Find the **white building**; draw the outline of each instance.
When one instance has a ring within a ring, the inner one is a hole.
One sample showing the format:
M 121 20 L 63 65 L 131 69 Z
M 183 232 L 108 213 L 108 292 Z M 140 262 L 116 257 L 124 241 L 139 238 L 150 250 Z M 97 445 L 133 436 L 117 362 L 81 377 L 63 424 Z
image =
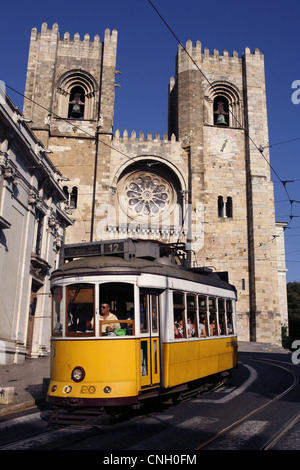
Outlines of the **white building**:
M 24 361 L 26 356 L 36 357 L 49 353 L 51 303 L 49 293 L 49 281 L 50 273 L 57 265 L 65 227 L 73 223 L 67 213 L 66 197 L 59 183 L 63 179 L 61 174 L 54 166 L 48 156 L 47 151 L 28 126 L 21 112 L 0 87 L 0 295 L 0 363 L 4 364 Z

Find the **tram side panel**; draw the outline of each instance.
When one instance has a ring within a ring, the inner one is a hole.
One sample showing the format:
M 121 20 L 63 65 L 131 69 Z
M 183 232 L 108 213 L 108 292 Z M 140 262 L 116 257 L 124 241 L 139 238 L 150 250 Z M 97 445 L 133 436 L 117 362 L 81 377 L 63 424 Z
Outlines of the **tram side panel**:
M 171 387 L 188 382 L 234 368 L 237 364 L 236 351 L 236 337 L 220 338 L 214 339 L 202 339 L 191 341 L 184 341 L 169 343 L 164 343 L 163 348 L 163 366 L 164 373 L 163 382 L 165 387 Z

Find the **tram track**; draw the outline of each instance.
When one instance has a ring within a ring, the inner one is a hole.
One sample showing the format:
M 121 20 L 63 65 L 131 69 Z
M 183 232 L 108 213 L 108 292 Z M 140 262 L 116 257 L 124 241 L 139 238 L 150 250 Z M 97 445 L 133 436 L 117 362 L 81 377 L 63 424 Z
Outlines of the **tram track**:
M 65 443 L 65 440 L 68 436 L 74 443 L 75 434 L 86 433 L 87 429 L 76 427 L 68 427 L 70 428 L 52 429 L 47 429 L 43 431 L 26 438 L 16 440 L 4 445 L 0 447 L 0 450 L 24 450 L 45 449 L 48 445 L 52 449 L 59 450 L 59 444 L 53 447 L 53 442 L 60 442 L 63 438 Z M 77 437 L 82 441 L 82 437 Z
M 91 437 L 103 432 L 105 433 L 124 423 L 136 422 L 149 418 L 149 410 L 129 414 L 123 415 L 109 416 L 103 409 L 99 416 L 78 420 L 69 421 L 66 419 L 65 424 L 51 424 L 43 430 L 32 432 L 29 437 L 19 439 L 14 437 L 5 444 L 0 446 L 0 450 L 8 450 L 47 449 L 63 450 L 69 444 L 73 445 L 79 442 L 83 442 Z M 219 382 L 211 384 L 205 389 L 194 390 L 184 394 L 180 399 L 170 400 L 168 404 L 161 402 L 170 409 L 184 403 L 200 395 L 204 395 L 222 386 L 227 381 L 223 376 Z M 159 412 L 151 410 L 150 415 Z M 48 422 L 50 422 L 51 412 L 49 412 Z M 14 426 L 14 419 L 11 425 Z M 31 422 L 33 418 L 28 420 Z
M 216 448 L 222 448 L 220 442 L 225 441 L 233 430 L 237 430 L 239 426 L 245 423 L 259 414 L 267 410 L 277 402 L 287 396 L 291 391 L 295 389 L 299 381 L 298 375 L 297 375 L 289 368 L 277 363 L 282 361 L 255 359 L 250 357 L 244 357 L 252 361 L 270 365 L 285 370 L 292 376 L 293 380 L 292 384 L 277 396 L 248 413 L 244 416 L 218 432 L 210 438 L 197 446 L 192 450 L 196 451 L 206 449 L 212 450 Z M 291 428 L 300 418 L 300 412 L 287 421 L 270 437 L 255 450 L 270 450 L 282 437 L 288 433 Z M 217 447 L 215 445 L 217 442 Z
M 290 376 L 289 384 L 275 396 L 225 427 L 198 445 L 196 440 L 190 451 L 208 450 L 249 448 L 251 435 L 255 437 L 255 450 L 270 450 L 287 434 L 300 418 L 300 412 L 294 413 L 291 404 L 295 390 L 299 382 L 298 371 L 294 370 L 288 363 L 269 359 L 256 359 L 244 356 L 243 366 L 249 361 L 275 367 L 278 371 L 282 370 Z M 119 422 L 109 422 L 107 415 L 92 422 L 84 422 L 62 427 L 45 429 L 39 433 L 22 439 L 12 441 L 0 447 L 1 450 L 24 450 L 28 449 L 47 450 L 53 449 L 58 450 L 73 448 L 92 448 L 96 441 L 95 437 L 100 434 L 107 439 L 111 431 L 125 437 L 125 426 L 130 433 L 128 426 L 132 424 L 133 436 L 135 432 L 134 428 L 139 429 L 149 425 L 147 419 L 151 423 L 159 421 L 160 411 L 151 409 L 151 412 L 139 413 Z M 143 432 L 138 431 L 139 439 L 131 446 L 123 448 L 129 450 L 149 448 L 150 443 L 147 438 L 148 432 L 143 437 Z M 287 416 L 282 415 L 279 420 L 275 412 L 282 407 L 284 403 L 289 404 Z M 162 428 L 162 434 L 157 434 L 158 443 L 166 431 L 171 438 L 173 425 L 169 424 Z M 204 396 L 212 392 L 216 392 L 218 387 L 223 388 L 221 384 L 200 395 Z M 249 437 L 240 432 L 241 428 L 251 430 Z M 269 427 L 265 435 L 266 427 L 259 427 L 256 423 L 268 423 Z M 184 406 L 188 399 L 180 402 L 179 407 Z M 178 406 L 169 404 L 167 408 L 170 410 Z M 279 381 L 287 380 L 285 374 Z M 276 424 L 272 420 L 272 416 L 276 416 Z M 131 438 L 127 437 L 126 440 L 132 444 Z M 259 373 L 255 381 L 259 380 Z M 278 408 L 278 403 L 282 404 Z M 179 431 L 175 429 L 175 434 Z M 152 447 L 157 449 L 162 447 Z M 183 430 L 185 425 L 183 421 Z

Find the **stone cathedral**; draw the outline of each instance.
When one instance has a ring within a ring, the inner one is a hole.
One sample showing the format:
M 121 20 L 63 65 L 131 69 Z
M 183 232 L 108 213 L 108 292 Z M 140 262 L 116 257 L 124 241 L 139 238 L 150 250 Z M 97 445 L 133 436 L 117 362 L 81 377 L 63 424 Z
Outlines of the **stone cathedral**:
M 125 129 L 121 133 L 113 127 L 116 79 L 117 30 L 106 30 L 102 41 L 97 34 L 92 40 L 87 33 L 82 39 L 77 32 L 72 39 L 67 32 L 61 38 L 57 23 L 50 30 L 45 22 L 39 32 L 33 27 L 31 35 L 25 95 L 23 115 L 33 120 L 32 129 L 51 154 L 51 160 L 64 176 L 63 188 L 74 224 L 66 230 L 64 243 L 90 242 L 103 239 L 132 238 L 154 239 L 184 245 L 190 265 L 229 273 L 229 282 L 235 285 L 238 294 L 237 311 L 239 340 L 281 343 L 281 325 L 287 323 L 286 278 L 284 240 L 284 224 L 276 224 L 273 188 L 270 173 L 268 146 L 268 132 L 263 54 L 257 48 L 253 53 L 246 47 L 242 55 L 203 48 L 199 40 L 195 45 L 189 40 L 185 47 L 179 46 L 175 62 L 175 73 L 169 84 L 168 133 L 162 136 L 133 131 L 130 136 Z

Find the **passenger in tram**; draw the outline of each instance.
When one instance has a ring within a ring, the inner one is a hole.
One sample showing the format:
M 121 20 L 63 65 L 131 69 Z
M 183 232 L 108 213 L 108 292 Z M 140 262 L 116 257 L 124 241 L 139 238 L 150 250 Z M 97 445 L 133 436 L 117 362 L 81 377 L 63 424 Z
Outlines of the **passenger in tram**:
M 101 326 L 101 334 L 108 334 L 113 333 L 115 329 L 120 328 L 120 324 L 118 323 L 108 323 L 110 324 L 105 323 L 105 321 L 118 320 L 117 316 L 111 313 L 110 310 L 110 305 L 104 302 L 101 306 L 100 321 L 104 322 Z
M 121 323 L 121 328 L 126 329 L 126 335 L 133 335 L 133 323 L 123 323 L 122 325 Z M 130 310 L 126 316 L 126 320 L 134 320 L 134 307 L 131 307 Z
M 174 324 L 174 335 L 176 339 L 183 338 L 183 323 L 182 318 L 178 317 Z
M 227 333 L 228 335 L 233 334 L 233 329 L 232 325 L 228 319 L 227 324 Z
M 211 314 L 210 317 L 210 334 L 211 336 L 215 336 L 218 335 L 217 323 L 215 314 Z
M 203 315 L 200 315 L 200 322 L 199 326 L 200 330 L 200 337 L 207 337 L 207 331 L 206 318 L 205 314 L 201 314 Z
M 194 337 L 195 335 L 195 325 L 192 321 L 191 318 L 188 318 L 187 327 L 188 325 L 188 337 Z
M 93 304 L 77 304 L 69 306 L 69 311 L 68 316 L 69 320 L 68 329 L 69 332 L 75 331 L 78 333 L 85 332 L 89 332 L 93 331 Z
M 155 309 L 152 312 L 152 331 L 157 331 L 157 313 Z

